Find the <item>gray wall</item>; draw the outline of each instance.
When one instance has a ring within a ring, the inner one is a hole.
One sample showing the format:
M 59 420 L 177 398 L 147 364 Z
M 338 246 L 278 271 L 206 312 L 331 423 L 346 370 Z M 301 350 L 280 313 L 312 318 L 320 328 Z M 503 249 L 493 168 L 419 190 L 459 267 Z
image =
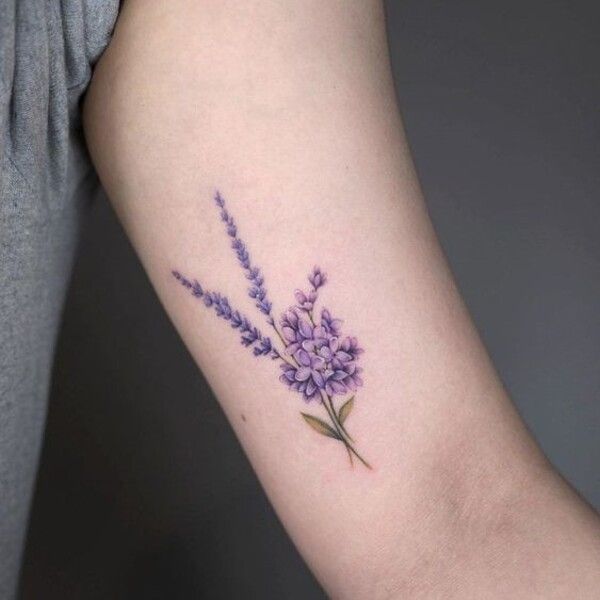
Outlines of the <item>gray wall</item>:
M 596 2 L 545 0 L 410 0 L 388 3 L 389 23 L 394 69 L 409 137 L 433 218 L 463 292 L 499 370 L 523 416 L 556 466 L 591 503 L 600 508 L 600 169 L 598 150 L 600 90 L 599 10 Z M 278 524 L 217 404 L 167 320 L 106 202 L 100 197 L 90 208 L 58 348 L 47 433 L 24 570 L 24 597 L 48 600 L 70 598 L 206 598 L 315 599 L 324 597 Z

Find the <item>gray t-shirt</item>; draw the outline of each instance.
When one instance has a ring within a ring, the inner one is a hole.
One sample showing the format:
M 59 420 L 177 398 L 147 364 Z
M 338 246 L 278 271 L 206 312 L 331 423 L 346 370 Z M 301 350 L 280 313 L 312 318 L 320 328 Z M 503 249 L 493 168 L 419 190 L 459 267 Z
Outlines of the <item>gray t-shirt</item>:
M 81 129 L 80 102 L 91 77 L 92 68 L 109 41 L 119 8 L 119 0 L 0 0 L 0 239 L 0 599 L 9 599 L 15 594 L 44 423 L 53 349 L 78 234 L 81 211 L 99 185 L 87 155 Z

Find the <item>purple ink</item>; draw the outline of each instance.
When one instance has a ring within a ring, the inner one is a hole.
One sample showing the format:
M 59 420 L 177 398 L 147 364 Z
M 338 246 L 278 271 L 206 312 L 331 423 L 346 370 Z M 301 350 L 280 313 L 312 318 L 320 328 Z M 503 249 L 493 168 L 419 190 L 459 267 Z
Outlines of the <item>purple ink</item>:
M 255 305 L 279 339 L 280 348 L 237 310 L 232 308 L 227 297 L 218 292 L 204 290 L 198 281 L 189 279 L 176 270 L 171 271 L 174 278 L 196 298 L 202 301 L 205 306 L 214 310 L 217 316 L 229 322 L 231 327 L 239 332 L 242 345 L 252 349 L 254 356 L 268 356 L 275 360 L 280 360 L 280 381 L 291 390 L 300 394 L 306 402 L 315 402 L 324 406 L 331 424 L 307 413 L 301 413 L 305 421 L 318 433 L 342 442 L 346 448 L 351 462 L 355 456 L 367 467 L 372 468 L 357 452 L 345 428 L 344 423 L 354 404 L 354 393 L 364 384 L 361 375 L 362 369 L 357 364 L 362 351 L 355 337 L 342 335 L 342 321 L 332 316 L 328 309 L 322 308 L 319 315 L 315 317 L 315 308 L 319 295 L 319 290 L 327 283 L 327 275 L 316 265 L 308 276 L 310 287 L 307 291 L 297 289 L 294 294 L 296 304 L 282 314 L 277 325 L 272 313 L 272 302 L 268 299 L 263 276 L 259 268 L 252 264 L 246 245 L 238 235 L 238 228 L 233 217 L 227 209 L 224 199 L 218 191 L 214 199 L 239 264 L 250 283 L 247 294 L 254 300 Z M 350 396 L 337 409 L 334 403 L 334 396 Z

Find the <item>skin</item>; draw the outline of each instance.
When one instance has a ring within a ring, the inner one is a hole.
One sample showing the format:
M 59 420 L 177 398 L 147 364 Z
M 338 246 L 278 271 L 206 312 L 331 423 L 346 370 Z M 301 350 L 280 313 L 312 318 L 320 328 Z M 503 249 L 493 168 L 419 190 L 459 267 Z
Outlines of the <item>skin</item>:
M 210 383 L 289 534 L 328 593 L 335 598 L 600 598 L 600 525 L 597 516 L 552 469 L 521 422 L 493 368 L 458 293 L 427 214 L 399 117 L 388 61 L 382 5 L 374 0 L 248 0 L 242 3 L 227 0 L 127 0 L 111 43 L 98 65 L 84 105 L 84 126 L 92 158 L 109 196 L 177 330 Z M 225 197 L 255 263 L 262 268 L 276 315 L 286 309 L 314 264 L 319 264 L 330 276 L 319 300 L 344 321 L 344 331 L 357 336 L 366 352 L 361 357 L 365 381 L 347 424 L 373 470 L 350 466 L 342 444 L 312 432 L 300 416 L 300 410 L 320 414 L 279 382 L 277 364 L 246 351 L 231 328 L 183 290 L 170 274 L 173 267 L 220 291 L 264 330 L 268 328 L 256 313 L 212 199 L 216 187 Z

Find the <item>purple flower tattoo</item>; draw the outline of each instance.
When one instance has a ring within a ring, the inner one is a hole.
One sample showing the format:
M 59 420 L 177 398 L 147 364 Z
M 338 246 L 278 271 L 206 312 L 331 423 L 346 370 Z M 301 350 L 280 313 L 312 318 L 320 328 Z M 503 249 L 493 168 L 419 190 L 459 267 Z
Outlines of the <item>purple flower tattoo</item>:
M 342 320 L 333 317 L 327 308 L 316 309 L 320 289 L 327 283 L 327 275 L 316 265 L 308 276 L 308 288 L 294 291 L 295 303 L 276 320 L 273 315 L 273 304 L 268 298 L 262 273 L 251 261 L 246 245 L 239 237 L 236 223 L 226 207 L 224 198 L 217 192 L 214 198 L 238 261 L 249 283 L 248 294 L 276 336 L 276 343 L 254 326 L 246 316 L 231 306 L 227 297 L 220 293 L 204 289 L 196 279 L 189 279 L 176 270 L 171 271 L 174 278 L 195 297 L 238 332 L 242 346 L 250 348 L 256 357 L 267 356 L 280 362 L 280 381 L 289 389 L 301 395 L 303 401 L 324 407 L 328 420 L 301 411 L 304 420 L 315 432 L 340 442 L 345 446 L 351 465 L 355 458 L 370 470 L 370 465 L 358 452 L 344 425 L 353 408 L 357 389 L 363 385 L 359 358 L 363 351 L 356 338 L 342 334 Z

